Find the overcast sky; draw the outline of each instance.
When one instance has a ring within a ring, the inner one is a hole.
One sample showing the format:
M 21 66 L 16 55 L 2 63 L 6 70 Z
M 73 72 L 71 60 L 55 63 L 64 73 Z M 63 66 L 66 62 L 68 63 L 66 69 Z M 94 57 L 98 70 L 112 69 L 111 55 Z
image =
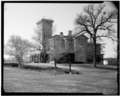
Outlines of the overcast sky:
M 5 3 L 5 7 L 4 24 L 4 43 L 6 44 L 8 41 L 11 35 L 18 35 L 25 39 L 29 39 L 27 40 L 32 41 L 32 37 L 34 34 L 34 28 L 36 28 L 36 22 L 37 22 L 43 18 L 53 19 L 54 21 L 53 26 L 55 26 L 55 34 L 59 34 L 59 32 L 63 32 L 65 35 L 68 34 L 68 31 L 73 29 L 75 27 L 74 25 L 74 21 L 77 15 L 78 14 L 82 12 L 84 6 L 88 5 L 88 3 L 82 4 L 79 3 L 75 4 L 69 4 L 71 3 L 65 4 L 61 4 L 41 3 L 43 4 L 39 3 Z M 106 40 L 107 45 L 105 49 L 105 57 L 114 57 L 115 55 L 112 44 L 113 46 L 114 44 L 108 40 Z M 111 7 L 110 3 L 108 7 L 111 8 Z

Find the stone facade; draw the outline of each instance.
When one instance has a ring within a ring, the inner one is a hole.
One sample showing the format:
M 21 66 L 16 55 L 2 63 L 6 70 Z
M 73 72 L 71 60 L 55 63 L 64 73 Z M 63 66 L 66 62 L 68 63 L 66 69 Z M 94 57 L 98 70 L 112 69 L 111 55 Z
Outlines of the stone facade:
M 50 42 L 51 48 L 50 46 L 50 50 L 54 50 L 56 54 L 68 53 L 72 53 L 76 56 L 74 56 L 75 62 L 86 62 L 86 54 L 87 40 L 89 38 L 85 37 L 87 36 L 81 35 L 76 36 L 68 34 L 67 36 L 64 36 L 63 33 L 61 37 L 61 33 L 60 35 L 56 35 L 51 38 L 49 42 Z M 71 32 L 70 30 L 69 34 Z
M 49 40 L 52 36 L 52 26 L 53 20 L 49 19 L 44 19 L 40 20 L 38 23 L 37 21 L 37 26 L 39 30 L 39 31 L 41 34 L 41 39 L 40 37 L 42 44 L 44 44 L 46 50 L 49 51 Z
M 45 45 L 47 47 L 45 47 L 47 51 L 46 51 L 48 55 L 49 59 L 48 61 L 51 61 L 55 58 L 53 57 L 57 58 L 61 58 L 62 55 L 61 54 L 65 53 L 74 54 L 74 61 L 77 62 L 87 62 L 88 56 L 89 56 L 94 52 L 92 52 L 93 50 L 93 44 L 88 43 L 88 37 L 87 37 L 83 34 L 76 34 L 72 35 L 72 31 L 69 31 L 67 36 L 64 36 L 62 31 L 61 33 L 60 31 L 60 35 L 56 35 L 52 36 L 52 26 L 53 20 L 47 19 L 42 19 L 41 21 L 37 22 L 38 29 L 40 30 L 41 34 L 41 38 L 40 38 Z M 97 50 L 97 54 L 101 54 L 100 51 L 101 53 L 101 48 L 99 44 L 98 45 Z M 91 49 L 92 51 L 90 51 Z
M 74 40 L 75 44 L 74 42 L 75 46 L 74 44 L 75 56 L 75 61 L 78 62 L 86 62 L 86 52 L 87 48 L 86 50 L 87 46 L 87 42 L 88 38 L 86 36 L 82 35 L 79 35 L 75 37 Z
M 52 37 L 49 41 L 50 47 L 50 51 L 54 51 L 59 54 L 59 53 L 63 53 L 65 49 L 64 40 L 63 38 L 60 37 L 62 36 L 56 35 Z

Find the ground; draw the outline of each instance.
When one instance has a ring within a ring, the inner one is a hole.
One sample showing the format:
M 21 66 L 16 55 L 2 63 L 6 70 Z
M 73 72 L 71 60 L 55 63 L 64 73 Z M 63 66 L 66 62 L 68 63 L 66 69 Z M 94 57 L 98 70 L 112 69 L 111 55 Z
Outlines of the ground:
M 45 92 L 70 92 L 75 93 L 73 92 L 84 93 L 93 93 L 97 92 L 105 94 L 117 94 L 117 71 L 113 70 L 90 68 L 79 67 L 75 68 L 80 71 L 78 72 L 81 74 L 58 74 L 52 74 L 50 70 L 48 71 L 38 71 L 25 69 L 21 69 L 9 67 L 4 67 L 4 91 L 7 92 Z M 39 65 L 40 67 L 40 64 Z M 68 66 L 67 67 L 68 69 Z

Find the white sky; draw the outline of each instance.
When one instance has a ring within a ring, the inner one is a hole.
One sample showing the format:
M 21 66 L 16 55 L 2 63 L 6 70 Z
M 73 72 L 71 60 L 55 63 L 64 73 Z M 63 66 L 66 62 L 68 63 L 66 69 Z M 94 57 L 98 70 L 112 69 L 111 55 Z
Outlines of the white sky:
M 41 3 L 43 4 L 37 3 L 5 3 L 5 7 L 4 24 L 4 43 L 6 44 L 8 41 L 11 35 L 18 35 L 25 39 L 29 39 L 27 40 L 32 41 L 32 37 L 34 34 L 34 28 L 37 26 L 36 23 L 37 22 L 43 18 L 47 18 L 55 20 L 54 21 L 53 26 L 55 26 L 55 34 L 59 34 L 59 32 L 63 32 L 65 35 L 68 34 L 68 31 L 73 29 L 75 27 L 74 25 L 74 21 L 77 15 L 78 14 L 82 12 L 84 6 L 88 4 L 87 3 L 85 4 L 69 4 L 71 3 L 65 4 L 51 4 L 45 3 L 47 4 Z M 108 40 L 105 40 L 107 44 L 107 45 L 105 49 L 105 57 L 114 57 L 115 55 L 113 48 L 115 46 L 111 46 L 114 44 Z

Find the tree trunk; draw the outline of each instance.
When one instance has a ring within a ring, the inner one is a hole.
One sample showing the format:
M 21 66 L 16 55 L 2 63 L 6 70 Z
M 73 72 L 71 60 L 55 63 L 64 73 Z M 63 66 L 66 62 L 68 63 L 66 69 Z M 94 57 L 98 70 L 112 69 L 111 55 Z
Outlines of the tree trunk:
M 45 63 L 46 63 L 46 54 L 45 49 L 42 53 L 42 62 Z
M 17 67 L 22 68 L 22 66 L 21 62 L 19 62 L 19 66 Z
M 71 62 L 69 62 L 69 72 L 71 75 Z
M 16 56 L 16 59 L 19 64 L 18 63 L 18 68 L 22 68 L 23 60 L 20 56 Z
M 22 68 L 22 64 L 20 60 L 20 59 L 17 58 L 18 66 L 18 68 Z
M 44 44 L 43 46 L 43 52 L 42 50 L 43 54 L 43 63 L 46 63 L 46 49 L 44 48 L 46 48 Z
M 56 69 L 57 68 L 56 59 L 54 59 L 54 63 Z
M 41 53 L 39 53 L 38 57 L 39 55 L 39 64 L 41 61 Z
M 44 63 L 46 63 L 46 55 L 44 51 L 44 61 L 43 59 Z
M 92 40 L 94 41 L 93 48 L 93 65 L 96 69 L 97 66 L 96 65 L 96 39 Z
M 19 60 L 19 68 L 22 68 L 23 66 L 23 59 L 21 57 Z

